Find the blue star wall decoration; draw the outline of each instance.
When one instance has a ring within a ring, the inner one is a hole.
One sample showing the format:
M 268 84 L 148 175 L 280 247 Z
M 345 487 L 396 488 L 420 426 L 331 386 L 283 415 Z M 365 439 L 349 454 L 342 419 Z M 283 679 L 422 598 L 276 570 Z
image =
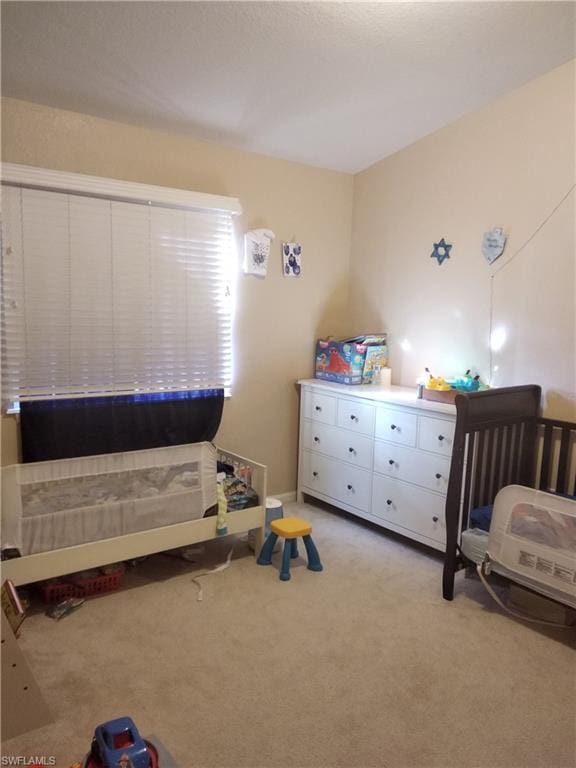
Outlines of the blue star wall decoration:
M 453 245 L 446 243 L 443 237 L 438 243 L 434 243 L 434 248 L 433 252 L 430 257 L 437 259 L 439 265 L 441 265 L 445 259 L 450 258 L 450 251 Z

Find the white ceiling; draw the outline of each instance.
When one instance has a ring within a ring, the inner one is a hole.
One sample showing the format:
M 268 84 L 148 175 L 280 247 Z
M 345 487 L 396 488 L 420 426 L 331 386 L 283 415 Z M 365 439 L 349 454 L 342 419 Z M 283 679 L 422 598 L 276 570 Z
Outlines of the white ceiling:
M 568 2 L 2 2 L 2 74 L 4 95 L 144 126 L 175 129 L 201 139 L 326 168 L 356 172 L 575 56 L 575 3 Z

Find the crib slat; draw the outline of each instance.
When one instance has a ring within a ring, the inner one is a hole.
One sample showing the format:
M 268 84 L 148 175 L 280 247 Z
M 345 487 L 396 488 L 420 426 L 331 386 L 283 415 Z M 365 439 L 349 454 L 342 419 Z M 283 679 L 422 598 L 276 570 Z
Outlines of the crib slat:
M 483 504 L 490 504 L 493 499 L 491 495 L 491 492 L 493 480 L 494 462 L 493 463 L 494 455 L 493 447 L 494 439 L 494 429 L 488 429 L 486 435 L 486 451 L 483 488 L 484 496 Z
M 497 492 L 501 489 L 504 484 L 503 477 L 503 453 L 504 433 L 505 427 L 501 426 L 495 430 L 494 470 L 493 479 L 493 484 L 491 490 L 491 498 L 494 498 Z
M 569 451 L 571 431 L 568 427 L 562 428 L 560 449 L 556 487 L 555 490 L 560 493 L 568 493 L 569 469 Z
M 471 482 L 474 460 L 474 453 L 476 438 L 476 433 L 472 432 L 468 434 L 468 438 L 465 463 L 464 489 L 463 500 L 462 529 L 469 527 L 469 515 L 471 508 Z
M 553 428 L 551 424 L 546 424 L 544 430 L 544 434 L 541 469 L 540 473 L 539 488 L 541 490 L 549 490 L 549 485 L 548 481 L 550 473 L 552 439 L 553 433 Z
M 519 484 L 527 486 L 531 484 L 533 480 L 535 471 L 535 452 L 534 448 L 536 440 L 537 430 L 535 421 L 524 421 L 522 425 L 522 447 L 520 460 L 519 477 Z
M 513 425 L 508 425 L 503 428 L 503 439 L 502 468 L 501 482 L 503 487 L 510 484 L 511 443 L 512 441 Z
M 489 504 L 493 501 L 490 495 L 490 489 L 492 478 L 492 463 L 493 455 L 492 450 L 493 434 L 493 430 L 490 429 L 486 431 L 485 440 L 485 450 L 483 480 L 483 505 Z
M 475 490 L 474 496 L 475 500 L 474 507 L 485 506 L 485 485 L 486 479 L 485 456 L 486 430 L 484 429 L 479 432 L 479 434 L 476 467 Z
M 509 484 L 513 484 L 517 482 L 518 478 L 519 452 L 521 426 L 520 422 L 512 425 L 511 454 L 509 472 Z
M 486 478 L 486 484 L 485 486 L 488 500 L 491 501 L 494 497 L 494 491 L 496 471 L 496 448 L 497 428 L 488 430 L 487 447 Z

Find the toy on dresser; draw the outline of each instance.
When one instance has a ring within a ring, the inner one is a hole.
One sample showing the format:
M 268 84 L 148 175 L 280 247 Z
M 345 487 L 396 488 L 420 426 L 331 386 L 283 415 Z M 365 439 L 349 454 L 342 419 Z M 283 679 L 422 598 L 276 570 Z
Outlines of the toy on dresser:
M 330 337 L 316 341 L 315 374 L 316 378 L 348 385 L 372 383 L 376 371 L 387 365 L 388 353 L 386 342 L 387 338 L 386 333 L 359 336 L 342 340 L 336 340 Z
M 457 394 L 464 392 L 472 392 L 484 389 L 489 389 L 488 385 L 481 383 L 479 375 L 472 376 L 469 368 L 463 376 L 459 376 L 448 380 L 440 376 L 434 376 L 427 366 L 425 370 L 427 377 L 422 389 L 422 396 L 424 399 L 441 402 L 453 403 Z

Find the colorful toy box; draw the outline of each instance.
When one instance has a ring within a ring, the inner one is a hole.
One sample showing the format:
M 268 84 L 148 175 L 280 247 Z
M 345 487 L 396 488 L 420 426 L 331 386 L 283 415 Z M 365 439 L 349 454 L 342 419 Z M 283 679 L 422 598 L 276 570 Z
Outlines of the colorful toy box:
M 371 383 L 376 359 L 380 368 L 386 366 L 387 362 L 386 334 L 371 334 L 343 340 L 327 339 L 319 339 L 316 344 L 315 377 L 324 380 L 345 384 L 354 384 Z

